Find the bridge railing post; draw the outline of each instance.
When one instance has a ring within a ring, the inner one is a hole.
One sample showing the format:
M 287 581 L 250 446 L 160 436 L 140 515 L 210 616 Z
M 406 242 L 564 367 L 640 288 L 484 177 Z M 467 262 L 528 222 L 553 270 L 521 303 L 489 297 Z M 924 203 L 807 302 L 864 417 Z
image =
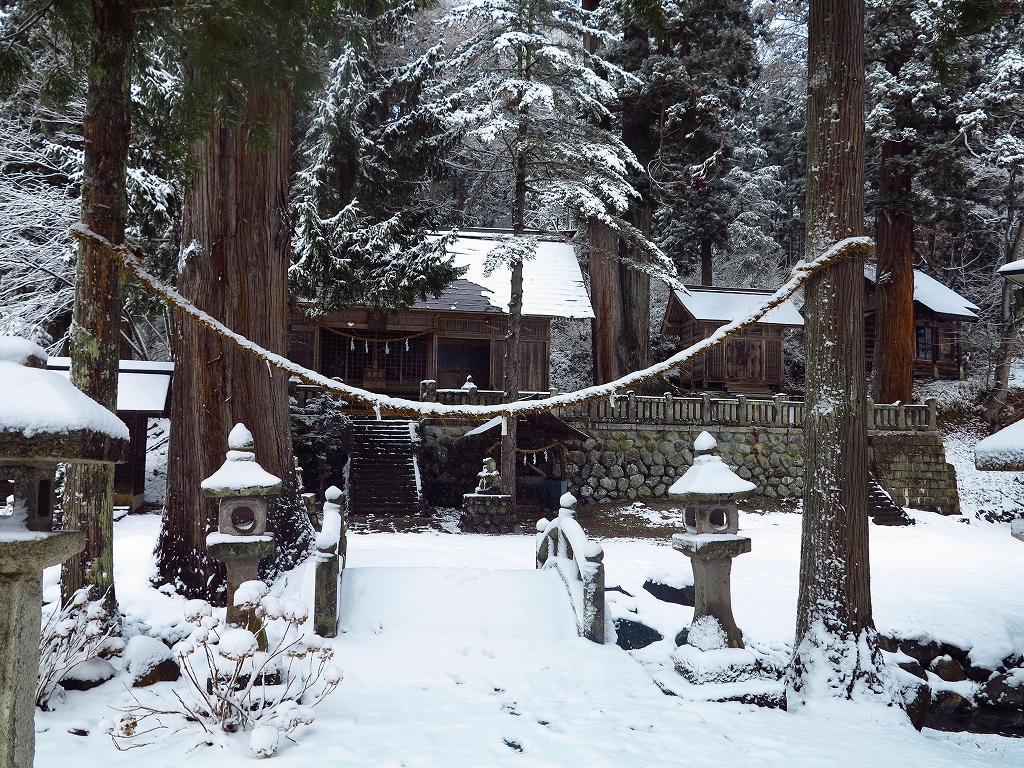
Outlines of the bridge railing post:
M 581 571 L 583 583 L 583 629 L 585 638 L 599 644 L 605 644 L 605 577 L 603 561 L 604 553 L 600 544 L 594 541 L 589 541 L 584 554 L 585 564 Z

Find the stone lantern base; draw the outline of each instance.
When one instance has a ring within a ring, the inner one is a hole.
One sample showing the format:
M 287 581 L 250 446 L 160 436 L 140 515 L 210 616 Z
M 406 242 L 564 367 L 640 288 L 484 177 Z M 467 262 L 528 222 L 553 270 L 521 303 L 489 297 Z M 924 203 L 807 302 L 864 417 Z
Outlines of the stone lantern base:
M 731 565 L 734 557 L 751 551 L 751 538 L 727 534 L 674 534 L 671 547 L 689 557 L 693 568 L 695 600 L 694 621 L 704 616 L 711 616 L 718 620 L 728 639 L 728 646 L 732 648 L 743 648 L 742 634 L 735 622 L 731 604 Z
M 503 534 L 512 533 L 517 523 L 515 508 L 511 501 L 511 496 L 502 494 L 486 494 L 472 493 L 463 495 L 463 509 L 460 521 L 460 529 L 465 533 L 488 533 Z
M 26 532 L 0 533 L 0 765 L 16 768 L 32 768 L 34 753 L 34 711 L 39 662 L 40 624 L 40 607 L 42 603 L 42 569 L 61 563 L 85 548 L 86 536 L 84 531 L 60 531 L 49 533 Z
M 258 568 L 261 558 L 274 554 L 276 547 L 274 535 L 252 536 L 234 536 L 226 534 L 212 533 L 207 536 L 207 552 L 211 558 L 225 563 L 227 582 L 227 623 L 247 627 L 251 624 L 252 617 L 243 609 L 234 605 L 234 595 L 238 587 L 245 582 L 259 579 Z

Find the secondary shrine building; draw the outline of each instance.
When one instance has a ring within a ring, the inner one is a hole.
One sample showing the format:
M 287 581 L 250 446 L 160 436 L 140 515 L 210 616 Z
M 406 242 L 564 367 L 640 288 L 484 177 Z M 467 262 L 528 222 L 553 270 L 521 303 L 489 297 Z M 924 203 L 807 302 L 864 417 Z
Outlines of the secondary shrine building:
M 468 270 L 439 297 L 417 302 L 414 306 L 395 315 L 357 308 L 316 317 L 305 316 L 299 307 L 291 322 L 289 359 L 325 375 L 374 392 L 417 399 L 421 380 L 434 379 L 440 389 L 460 388 L 470 376 L 479 390 L 501 389 L 511 274 L 505 265 L 485 275 L 485 258 L 504 233 L 493 230 L 463 230 L 448 250 L 457 264 Z M 540 242 L 536 257 L 524 263 L 524 286 L 522 340 L 519 386 L 524 392 L 549 390 L 550 324 L 553 318 L 593 319 L 594 315 L 577 258 L 571 245 L 553 240 Z

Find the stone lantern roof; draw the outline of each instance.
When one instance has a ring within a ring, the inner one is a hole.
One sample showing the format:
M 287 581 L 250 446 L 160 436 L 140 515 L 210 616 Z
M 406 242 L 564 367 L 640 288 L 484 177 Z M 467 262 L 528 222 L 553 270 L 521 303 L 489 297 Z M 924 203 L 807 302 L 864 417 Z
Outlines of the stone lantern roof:
M 243 423 L 237 423 L 231 431 L 228 438 L 228 450 L 224 464 L 211 476 L 202 481 L 201 486 L 204 496 L 218 498 L 280 495 L 282 488 L 282 480 L 264 469 L 255 459 L 253 436 Z
M 13 337 L 0 337 L 0 381 L 3 385 L 0 395 L 0 462 L 122 463 L 128 458 L 129 429 L 117 416 L 73 386 L 67 379 L 45 368 L 47 355 L 40 347 L 24 339 Z
M 740 478 L 725 463 L 721 457 L 712 453 L 717 448 L 717 442 L 712 435 L 704 430 L 694 442 L 694 459 L 693 464 L 686 473 L 676 480 L 668 490 L 668 497 L 677 501 L 725 501 L 743 498 L 750 495 L 756 488 L 756 484 Z

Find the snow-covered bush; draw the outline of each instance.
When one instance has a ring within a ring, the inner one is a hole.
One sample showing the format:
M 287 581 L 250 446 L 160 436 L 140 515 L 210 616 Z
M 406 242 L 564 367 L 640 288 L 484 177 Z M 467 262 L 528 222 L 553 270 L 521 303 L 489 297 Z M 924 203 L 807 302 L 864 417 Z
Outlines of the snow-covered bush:
M 103 599 L 90 600 L 90 587 L 77 590 L 65 606 L 54 609 L 45 619 L 41 629 L 39 671 L 35 701 L 38 707 L 48 711 L 52 697 L 64 695 L 59 682 L 69 671 L 80 663 L 96 657 L 105 647 L 110 635 Z
M 221 625 L 208 602 L 194 599 L 185 603 L 184 620 L 195 627 L 190 636 L 173 648 L 188 688 L 173 691 L 173 699 L 153 693 L 162 700 L 161 705 L 138 703 L 125 709 L 113 733 L 114 742 L 139 736 L 142 722 L 153 717 L 159 722 L 160 716 L 183 715 L 187 721 L 198 723 L 205 733 L 250 731 L 250 748 L 258 757 L 269 757 L 277 752 L 278 734 L 289 734 L 300 725 L 314 722 L 313 706 L 334 690 L 342 679 L 342 671 L 330 662 L 334 651 L 319 636 L 303 634 L 300 629 L 308 616 L 308 609 L 300 600 L 280 600 L 270 595 L 264 582 L 253 581 L 242 584 L 235 593 L 236 604 L 252 612 L 256 619 L 256 630 Z M 265 651 L 258 650 L 264 635 L 277 638 L 275 643 Z

